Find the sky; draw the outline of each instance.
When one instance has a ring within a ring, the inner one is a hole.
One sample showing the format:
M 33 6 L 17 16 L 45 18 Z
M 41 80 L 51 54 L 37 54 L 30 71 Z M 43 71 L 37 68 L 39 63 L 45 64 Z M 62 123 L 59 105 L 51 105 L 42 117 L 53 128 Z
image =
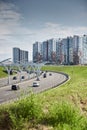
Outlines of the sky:
M 1 61 L 8 58 L 12 58 L 12 49 L 13 47 L 17 47 L 21 49 L 21 50 L 25 50 L 29 52 L 29 60 L 32 60 L 32 51 L 33 43 L 35 43 L 37 41 L 42 42 L 48 39 L 55 38 L 64 38 L 68 36 L 78 35 L 82 35 L 86 34 L 87 36 L 87 0 L 0 0 L 0 61 Z

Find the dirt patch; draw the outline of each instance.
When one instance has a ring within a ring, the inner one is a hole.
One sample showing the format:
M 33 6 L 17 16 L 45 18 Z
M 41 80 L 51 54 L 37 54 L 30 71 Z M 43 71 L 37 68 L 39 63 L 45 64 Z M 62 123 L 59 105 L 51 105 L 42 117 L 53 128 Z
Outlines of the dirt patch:
M 31 130 L 53 130 L 53 127 L 49 126 L 41 125 L 40 124 L 38 125 L 34 128 L 28 129 Z
M 0 113 L 0 130 L 12 130 L 12 125 L 13 125 L 12 121 L 8 112 L 4 111 L 3 113 Z

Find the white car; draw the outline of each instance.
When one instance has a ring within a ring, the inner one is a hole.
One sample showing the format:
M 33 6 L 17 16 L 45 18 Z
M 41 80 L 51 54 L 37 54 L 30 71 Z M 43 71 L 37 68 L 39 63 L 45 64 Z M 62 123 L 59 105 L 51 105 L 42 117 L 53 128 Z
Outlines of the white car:
M 37 82 L 33 82 L 33 87 L 39 87 L 39 83 Z

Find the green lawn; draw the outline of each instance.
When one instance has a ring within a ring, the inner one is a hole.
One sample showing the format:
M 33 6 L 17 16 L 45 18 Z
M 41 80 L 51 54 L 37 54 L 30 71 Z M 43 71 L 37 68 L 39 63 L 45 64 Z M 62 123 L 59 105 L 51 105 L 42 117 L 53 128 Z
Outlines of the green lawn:
M 87 67 L 85 66 L 45 66 L 41 69 L 43 70 L 54 71 L 58 72 L 62 72 L 66 73 L 70 76 L 70 80 L 62 85 L 60 86 L 41 93 L 34 95 L 31 92 L 31 96 L 23 98 L 16 102 L 10 104 L 4 105 L 0 108 L 0 123 L 1 129 L 5 130 L 4 129 L 4 126 L 9 126 L 7 127 L 11 130 L 57 130 L 87 130 Z M 6 117 L 8 119 L 7 124 L 6 121 Z

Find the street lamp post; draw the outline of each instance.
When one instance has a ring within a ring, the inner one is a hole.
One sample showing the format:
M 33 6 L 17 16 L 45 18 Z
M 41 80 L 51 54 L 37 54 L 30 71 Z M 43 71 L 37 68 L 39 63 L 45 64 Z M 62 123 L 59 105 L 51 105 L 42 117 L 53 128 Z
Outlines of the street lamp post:
M 11 63 L 8 62 L 6 61 L 9 61 L 11 58 L 6 59 L 0 62 L 1 65 L 4 66 L 5 69 L 5 68 L 8 74 L 8 84 L 12 83 L 10 82 Z M 6 62 L 7 62 L 7 63 Z

